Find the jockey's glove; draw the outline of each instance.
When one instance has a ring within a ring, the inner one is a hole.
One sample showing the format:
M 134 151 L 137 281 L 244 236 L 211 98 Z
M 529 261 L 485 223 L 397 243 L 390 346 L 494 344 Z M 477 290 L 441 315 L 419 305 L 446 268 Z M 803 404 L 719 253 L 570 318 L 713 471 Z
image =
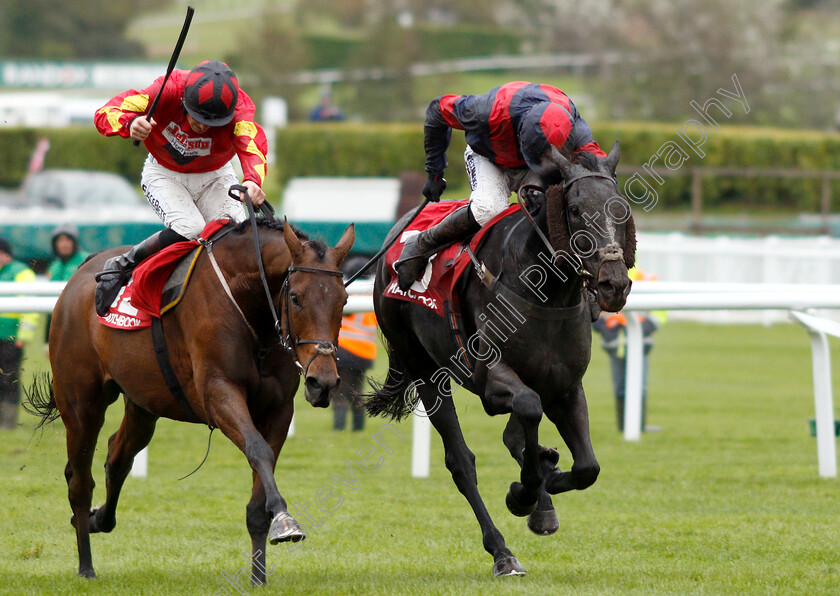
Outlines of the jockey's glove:
M 433 174 L 429 174 L 429 175 L 421 193 L 432 202 L 438 202 L 442 194 L 446 187 L 446 181 L 442 175 Z

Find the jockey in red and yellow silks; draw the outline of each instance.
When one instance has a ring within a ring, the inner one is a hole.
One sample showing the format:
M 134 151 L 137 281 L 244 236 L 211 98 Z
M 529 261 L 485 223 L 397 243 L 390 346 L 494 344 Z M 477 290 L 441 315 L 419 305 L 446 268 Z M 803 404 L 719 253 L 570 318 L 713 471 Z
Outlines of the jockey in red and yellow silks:
M 143 170 L 141 183 L 144 194 L 166 227 L 123 254 L 109 259 L 97 277 L 95 307 L 99 316 L 105 316 L 134 268 L 140 261 L 175 242 L 196 239 L 209 221 L 226 218 L 238 221 L 245 217 L 241 203 L 227 195 L 229 188 L 240 181 L 230 161 L 237 155 L 243 170 L 243 184 L 255 207 L 265 202 L 265 194 L 262 188 L 266 175 L 267 140 L 263 129 L 254 121 L 255 105 L 241 88 L 232 70 L 219 60 L 203 61 L 190 71 L 175 70 L 165 82 L 163 76 L 141 90 L 130 89 L 116 96 L 95 113 L 94 120 L 98 131 L 105 136 L 119 136 L 143 142 L 149 152 Z M 154 114 L 148 114 L 154 104 Z

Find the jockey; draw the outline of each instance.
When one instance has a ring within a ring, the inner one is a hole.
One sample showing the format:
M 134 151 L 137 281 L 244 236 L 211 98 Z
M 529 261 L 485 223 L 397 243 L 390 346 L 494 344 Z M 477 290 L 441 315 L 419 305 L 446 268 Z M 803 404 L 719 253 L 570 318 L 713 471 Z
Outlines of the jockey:
M 239 181 L 230 160 L 238 155 L 242 168 L 245 188 L 256 207 L 265 201 L 265 194 L 261 188 L 265 179 L 267 143 L 264 129 L 254 122 L 255 107 L 253 101 L 239 86 L 233 71 L 222 61 L 203 61 L 190 71 L 175 69 L 163 89 L 163 76 L 141 91 L 132 89 L 117 95 L 96 112 L 94 119 L 98 131 L 105 136 L 119 136 L 143 142 L 149 152 L 142 173 L 142 187 L 144 194 L 166 227 L 119 256 L 108 259 L 98 277 L 95 300 L 97 314 L 104 316 L 131 272 L 139 262 L 174 242 L 196 239 L 208 221 L 227 217 L 240 222 L 244 217 L 242 206 L 228 195 L 228 189 Z M 158 94 L 160 99 L 153 117 L 147 117 L 148 108 Z
M 446 153 L 453 129 L 464 130 L 467 144 L 464 156 L 471 189 L 470 201 L 468 205 L 453 212 L 435 226 L 408 239 L 396 266 L 400 290 L 406 291 L 423 272 L 428 257 L 444 246 L 472 235 L 509 205 L 509 195 L 524 184 L 543 185 L 538 172 L 543 157 L 552 145 L 567 157 L 586 151 L 600 157 L 607 156 L 593 139 L 591 131 L 568 96 L 555 87 L 526 82 L 512 82 L 493 89 L 482 95 L 445 95 L 432 101 L 427 110 L 424 128 L 427 180 L 422 192 L 431 202 L 437 202 L 445 189 L 444 170 L 447 165 Z

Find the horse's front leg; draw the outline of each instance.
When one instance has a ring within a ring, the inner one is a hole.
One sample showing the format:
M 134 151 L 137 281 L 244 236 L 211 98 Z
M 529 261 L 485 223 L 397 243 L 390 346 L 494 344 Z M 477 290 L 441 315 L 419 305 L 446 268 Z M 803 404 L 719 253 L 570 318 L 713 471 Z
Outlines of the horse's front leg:
M 266 507 L 266 493 L 261 479 L 258 473 L 254 472 L 251 498 L 246 508 L 246 521 L 252 544 L 252 567 L 251 578 L 254 586 L 266 584 L 266 575 L 272 575 L 274 571 L 268 571 L 266 567 L 266 549 L 267 537 L 270 530 L 272 518 Z M 293 412 L 293 400 L 289 396 L 278 410 L 267 413 L 259 427 L 261 433 L 273 450 L 274 456 L 274 463 L 272 467 L 272 477 L 278 456 L 287 436 Z
M 545 405 L 546 416 L 554 423 L 573 457 L 572 471 L 565 472 L 558 469 L 551 471 L 546 478 L 545 488 L 551 495 L 575 489 L 584 489 L 595 483 L 600 471 L 600 467 L 595 457 L 590 438 L 588 408 L 582 384 L 578 383 L 569 393 L 566 399 L 553 400 Z
M 527 526 L 534 533 L 540 535 L 549 535 L 555 533 L 559 528 L 559 521 L 550 495 L 542 486 L 536 509 L 527 517 Z M 523 428 L 517 416 L 512 413 L 503 433 L 503 440 L 512 457 L 521 466 L 523 465 L 524 437 Z M 540 446 L 540 461 L 544 478 L 548 476 L 556 467 L 559 460 L 559 453 L 554 449 Z
M 270 516 L 271 522 L 267 538 L 271 544 L 288 541 L 297 542 L 305 539 L 305 532 L 288 512 L 286 502 L 279 492 L 274 478 L 275 452 L 253 423 L 248 409 L 244 392 L 233 384 L 226 384 L 221 394 L 219 386 L 214 388 L 213 396 L 208 398 L 212 415 L 221 431 L 244 453 L 253 470 L 259 477 L 265 492 L 265 512 Z
M 540 460 L 540 446 L 538 440 L 538 429 L 543 413 L 540 397 L 536 392 L 524 384 L 517 374 L 504 361 L 500 361 L 488 370 L 484 398 L 486 403 L 510 403 L 511 416 L 516 418 L 520 426 L 522 442 L 521 455 L 521 473 L 520 482 L 512 483 L 505 502 L 512 514 L 519 516 L 527 516 L 535 510 L 539 499 L 543 481 L 543 472 Z

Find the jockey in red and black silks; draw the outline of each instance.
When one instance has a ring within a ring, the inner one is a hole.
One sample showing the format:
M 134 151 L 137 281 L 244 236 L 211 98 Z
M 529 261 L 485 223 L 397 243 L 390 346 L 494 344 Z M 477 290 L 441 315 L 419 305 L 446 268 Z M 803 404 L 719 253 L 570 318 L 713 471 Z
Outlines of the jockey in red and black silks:
M 504 84 L 481 95 L 444 95 L 432 101 L 427 110 L 424 124 L 427 181 L 422 192 L 430 201 L 437 202 L 447 185 L 443 177 L 447 163 L 446 152 L 450 142 L 452 129 L 464 130 L 467 146 L 464 156 L 471 189 L 470 202 L 463 208 L 455 211 L 435 226 L 406 240 L 403 252 L 396 266 L 400 289 L 406 291 L 425 269 L 425 259 L 442 247 L 472 234 L 508 207 L 510 194 L 524 184 L 542 185 L 542 181 L 536 173 L 546 152 L 552 145 L 569 158 L 580 152 L 587 152 L 601 158 L 607 157 L 593 138 L 590 128 L 568 96 L 556 87 L 521 81 Z
M 466 144 L 475 152 L 502 168 L 536 168 L 550 145 L 566 150 L 567 155 L 586 150 L 601 158 L 607 156 L 593 139 L 590 128 L 567 95 L 555 87 L 520 81 L 508 83 L 481 95 L 446 95 L 432 101 L 427 110 L 424 128 L 425 132 L 426 170 L 428 174 L 442 176 L 447 163 L 445 153 L 448 147 L 452 129 L 465 130 Z

